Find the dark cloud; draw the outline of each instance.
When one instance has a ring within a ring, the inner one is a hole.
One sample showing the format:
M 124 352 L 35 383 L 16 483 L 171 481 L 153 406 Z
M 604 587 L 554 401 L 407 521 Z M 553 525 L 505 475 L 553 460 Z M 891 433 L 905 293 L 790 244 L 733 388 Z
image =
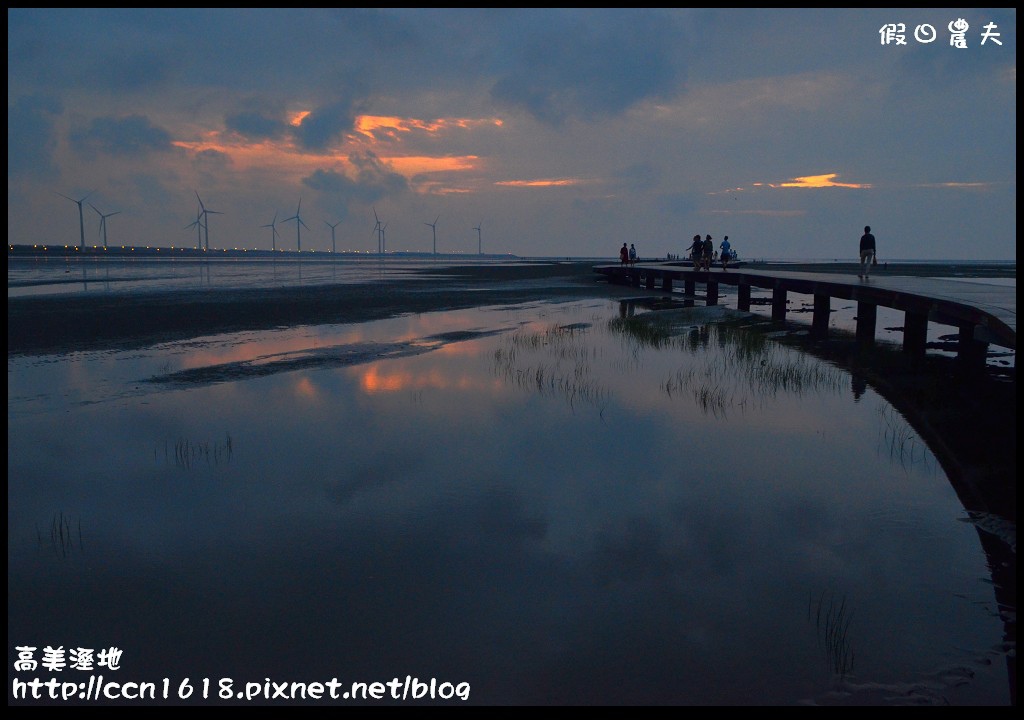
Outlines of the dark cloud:
M 352 156 L 348 159 L 358 167 L 357 176 L 355 180 L 335 171 L 320 169 L 302 180 L 304 185 L 342 203 L 359 203 L 366 204 L 376 202 L 390 195 L 407 191 L 408 184 L 403 176 L 390 171 L 371 153 L 361 156 Z
M 670 96 L 680 89 L 682 69 L 675 61 L 679 36 L 669 16 L 658 12 L 615 11 L 598 14 L 570 13 L 563 14 L 543 13 L 547 23 L 543 29 L 536 28 L 519 48 L 505 48 L 516 55 L 516 62 L 497 79 L 491 93 L 498 102 L 525 109 L 541 121 L 557 125 L 569 119 L 615 116 L 644 100 Z
M 347 99 L 319 107 L 308 114 L 294 131 L 295 137 L 302 146 L 308 149 L 321 150 L 336 142 L 343 134 L 353 129 L 358 111 L 358 103 L 351 99 Z
M 257 111 L 244 111 L 225 116 L 225 124 L 227 129 L 253 139 L 263 139 L 280 138 L 289 130 L 289 126 L 281 119 L 267 116 Z
M 663 171 L 658 167 L 650 163 L 645 162 L 632 165 L 614 173 L 615 179 L 628 190 L 636 190 L 645 191 L 656 187 L 664 175 Z
M 85 129 L 72 132 L 69 139 L 73 147 L 84 156 L 91 157 L 100 154 L 120 156 L 138 156 L 153 152 L 167 152 L 173 149 L 171 133 L 151 123 L 146 117 L 136 115 L 122 118 L 103 117 L 94 119 Z
M 687 219 L 696 212 L 698 205 L 697 198 L 691 193 L 675 193 L 671 194 L 664 194 L 657 197 L 655 201 L 655 206 L 659 212 L 678 220 Z
M 51 98 L 35 96 L 18 98 L 8 109 L 8 175 L 30 175 L 43 178 L 50 178 L 58 173 L 52 158 L 58 146 L 54 126 L 55 118 L 64 110 L 59 102 Z
M 383 188 L 390 192 L 405 192 L 408 188 L 408 184 L 403 176 L 390 170 L 374 153 L 368 151 L 364 153 L 352 153 L 348 159 L 357 169 L 357 176 L 356 181 L 361 184 L 375 185 Z
M 928 12 L 920 11 L 906 18 L 905 46 L 888 46 L 898 56 L 902 90 L 909 90 L 926 82 L 925 88 L 946 88 L 961 80 L 990 77 L 1001 68 L 1014 69 L 1016 60 L 1015 49 L 1016 23 L 1014 10 L 988 8 L 982 9 L 959 8 Z M 951 46 L 951 23 L 966 22 L 964 33 L 965 48 Z M 926 23 L 934 29 L 934 41 L 925 43 L 918 41 L 915 36 L 916 27 Z

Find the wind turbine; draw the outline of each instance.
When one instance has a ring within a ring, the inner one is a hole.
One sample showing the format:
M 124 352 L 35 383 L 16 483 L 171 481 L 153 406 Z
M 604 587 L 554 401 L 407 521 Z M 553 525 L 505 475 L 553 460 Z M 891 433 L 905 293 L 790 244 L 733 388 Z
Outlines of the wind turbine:
M 104 214 L 97 209 L 91 202 L 90 205 L 97 213 L 100 217 L 100 232 L 103 237 L 103 241 L 104 249 L 107 249 L 107 245 L 106 218 L 107 218 L 120 213 L 120 211 Z
M 202 250 L 203 248 L 202 233 L 204 227 L 201 206 L 197 208 L 197 216 L 195 221 L 184 228 L 189 230 L 193 227 L 197 227 L 197 249 Z
M 478 254 L 482 254 L 482 246 L 481 227 L 482 223 L 477 226 L 473 228 L 477 231 L 478 235 Z
M 434 223 L 425 223 L 425 225 L 430 226 L 433 232 L 433 254 L 437 255 L 436 254 L 436 223 L 439 218 L 439 214 L 435 219 Z
M 297 249 L 301 254 L 301 227 L 304 226 L 309 229 L 305 224 L 300 215 L 301 203 L 301 196 L 297 208 L 296 214 L 290 218 L 286 218 L 283 222 L 287 222 L 292 220 L 296 220 L 297 238 Z
M 324 221 L 331 229 L 332 241 L 332 253 L 336 253 L 335 234 L 335 229 L 338 224 L 340 224 L 340 220 L 332 225 L 330 222 Z
M 76 200 L 60 193 L 57 194 L 70 200 L 78 205 L 80 220 L 80 246 L 83 250 L 85 246 L 84 229 L 84 225 L 83 202 L 95 191 L 89 191 L 83 198 Z
M 374 232 L 377 236 L 378 244 L 378 254 L 381 254 L 383 252 L 382 245 L 382 238 L 383 234 L 382 225 L 380 220 L 376 213 L 375 208 L 372 207 L 375 218 L 375 223 Z
M 275 212 L 274 218 L 270 224 L 264 225 L 260 227 L 270 227 L 272 230 L 272 252 L 276 252 L 276 237 L 280 234 L 276 229 L 276 224 L 277 212 Z
M 385 232 L 387 225 L 386 223 L 381 226 L 380 230 L 381 244 L 381 253 L 386 255 L 386 239 Z
M 201 214 L 204 218 L 203 226 L 205 238 L 205 242 L 206 250 L 209 251 L 208 222 L 208 214 L 224 214 L 221 212 L 208 210 L 203 203 L 197 192 L 196 195 L 200 205 L 201 210 Z

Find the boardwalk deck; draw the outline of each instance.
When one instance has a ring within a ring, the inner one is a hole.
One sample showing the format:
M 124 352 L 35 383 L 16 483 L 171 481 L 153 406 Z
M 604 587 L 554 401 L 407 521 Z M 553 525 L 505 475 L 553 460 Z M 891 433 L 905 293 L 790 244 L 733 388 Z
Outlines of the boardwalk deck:
M 751 287 L 772 290 L 772 319 L 785 320 L 787 292 L 812 295 L 814 299 L 812 333 L 827 334 L 832 298 L 857 301 L 858 306 L 856 335 L 859 342 L 870 345 L 874 342 L 877 307 L 882 306 L 905 312 L 904 351 L 924 355 L 929 321 L 957 327 L 960 331 L 959 354 L 967 362 L 983 364 L 988 344 L 1016 349 L 1016 287 L 940 278 L 877 275 L 865 280 L 842 274 L 748 269 L 697 271 L 681 264 L 663 263 L 638 263 L 632 266 L 596 265 L 593 271 L 613 282 L 628 284 L 653 290 L 672 291 L 674 284 L 682 283 L 685 295 L 693 295 L 698 284 L 705 285 L 707 305 L 717 305 L 719 284 L 737 286 L 738 310 L 749 310 Z

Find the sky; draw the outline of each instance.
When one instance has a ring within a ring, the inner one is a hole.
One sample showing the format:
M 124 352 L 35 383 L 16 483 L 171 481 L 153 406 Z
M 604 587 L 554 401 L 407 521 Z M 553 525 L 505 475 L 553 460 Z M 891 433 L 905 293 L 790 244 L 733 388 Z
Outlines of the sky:
M 131 246 L 238 248 L 296 251 L 507 253 L 524 257 L 616 258 L 622 242 L 633 243 L 644 259 L 682 254 L 696 233 L 728 238 L 741 259 L 854 259 L 865 224 L 877 237 L 879 260 L 1016 260 L 1016 11 L 1008 8 L 725 9 L 174 9 L 8 8 L 8 244 L 81 245 Z

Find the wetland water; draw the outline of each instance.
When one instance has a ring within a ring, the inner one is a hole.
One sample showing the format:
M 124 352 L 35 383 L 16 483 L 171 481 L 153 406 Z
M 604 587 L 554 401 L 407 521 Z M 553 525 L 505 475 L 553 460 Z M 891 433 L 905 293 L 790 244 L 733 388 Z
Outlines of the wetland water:
M 470 686 L 470 704 L 1010 704 L 1006 644 L 977 520 L 965 512 L 936 458 L 895 410 L 869 387 L 854 388 L 846 371 L 743 330 L 744 317 L 724 307 L 673 309 L 656 328 L 638 321 L 647 311 L 613 299 L 598 298 L 423 313 L 379 321 L 208 336 L 140 349 L 8 357 L 8 678 L 85 680 L 85 670 L 14 672 L 15 646 L 121 649 L 120 670 L 103 672 L 121 682 L 231 678 L 236 682 L 384 682 L 408 676 Z

